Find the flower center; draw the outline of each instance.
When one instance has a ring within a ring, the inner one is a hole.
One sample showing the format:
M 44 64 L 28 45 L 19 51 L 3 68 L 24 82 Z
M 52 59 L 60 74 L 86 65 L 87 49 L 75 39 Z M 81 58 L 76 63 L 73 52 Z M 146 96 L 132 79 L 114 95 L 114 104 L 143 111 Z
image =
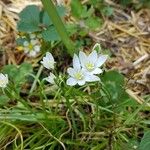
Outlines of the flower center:
M 5 80 L 0 80 L 0 85 L 1 85 L 5 84 Z
M 92 71 L 94 68 L 94 64 L 90 62 L 89 62 L 85 65 L 87 69 L 87 70 Z
M 78 80 L 84 79 L 83 78 L 83 74 L 80 72 L 78 72 L 74 74 L 74 77 Z
M 34 47 L 31 43 L 28 45 L 29 50 L 33 50 L 33 46 Z

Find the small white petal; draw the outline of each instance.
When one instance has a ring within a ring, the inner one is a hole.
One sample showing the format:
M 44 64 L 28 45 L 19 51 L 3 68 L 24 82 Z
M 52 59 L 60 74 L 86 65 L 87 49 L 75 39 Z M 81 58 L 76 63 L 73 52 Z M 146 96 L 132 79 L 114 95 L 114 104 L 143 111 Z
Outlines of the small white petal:
M 86 76 L 86 80 L 87 82 L 91 82 L 100 81 L 100 78 L 99 77 L 95 75 L 87 74 Z
M 24 41 L 23 45 L 26 47 L 30 44 L 29 43 L 28 41 Z
M 51 74 L 46 78 L 45 79 L 46 81 L 52 84 L 55 84 L 55 81 L 54 81 L 56 77 L 53 73 L 49 73 Z
M 90 73 L 93 74 L 101 74 L 103 72 L 102 69 L 98 68 L 96 68 Z
M 46 52 L 46 58 L 51 61 L 54 61 L 54 59 L 51 53 L 50 52 Z
M 54 66 L 55 62 L 53 57 L 51 53 L 47 52 L 45 57 L 43 57 L 43 61 L 42 59 L 41 64 L 43 64 L 44 67 L 48 69 L 54 69 Z
M 37 52 L 41 51 L 40 50 L 40 45 L 36 45 L 35 47 L 34 45 L 34 50 Z
M 87 82 L 84 80 L 79 80 L 78 83 L 81 87 L 83 85 Z
M 79 57 L 82 67 L 85 68 L 85 64 L 87 61 L 87 57 L 85 53 L 81 51 L 79 53 Z
M 36 45 L 38 42 L 38 40 L 32 40 L 30 41 L 32 45 Z
M 24 50 L 25 54 L 29 52 L 29 48 L 28 47 L 24 47 Z
M 98 56 L 96 51 L 92 51 L 88 57 L 88 61 L 94 64 L 97 60 L 97 58 Z
M 73 67 L 76 69 L 80 69 L 81 67 L 81 66 L 78 56 L 75 54 L 74 53 L 73 60 Z
M 72 86 L 76 85 L 77 83 L 77 82 L 74 78 L 70 77 L 71 78 L 67 79 L 66 84 Z
M 35 57 L 36 56 L 36 52 L 34 51 L 30 51 L 28 55 L 30 57 Z
M 6 73 L 5 75 L 1 73 L 0 74 L 0 86 L 1 88 L 5 88 L 7 86 L 8 82 L 8 75 Z
M 102 66 L 104 64 L 108 57 L 108 55 L 100 55 L 97 60 L 96 65 L 98 67 Z
M 36 36 L 36 34 L 33 34 L 33 33 L 29 35 L 31 39 L 34 39 Z
M 67 72 L 69 75 L 73 77 L 75 73 L 75 70 L 73 68 L 69 67 L 67 70 Z

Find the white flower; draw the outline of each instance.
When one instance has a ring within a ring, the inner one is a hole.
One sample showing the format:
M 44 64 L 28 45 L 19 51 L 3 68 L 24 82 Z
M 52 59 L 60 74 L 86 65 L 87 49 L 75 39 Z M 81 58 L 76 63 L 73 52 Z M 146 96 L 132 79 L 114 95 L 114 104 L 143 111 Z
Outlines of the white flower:
M 50 69 L 54 69 L 54 66 L 55 62 L 53 57 L 51 53 L 47 52 L 45 57 L 43 57 L 43 61 L 41 61 L 41 62 L 45 68 Z
M 69 67 L 67 70 L 67 71 L 70 76 L 68 80 L 67 78 L 67 85 L 73 86 L 77 84 L 80 85 L 80 86 L 85 84 L 87 80 L 89 82 L 98 81 L 100 80 L 99 77 L 95 76 L 96 75 L 91 75 L 89 74 L 81 68 L 81 65 L 78 57 L 75 53 L 74 55 L 73 60 L 73 68 Z
M 41 46 L 38 40 L 33 40 L 33 38 L 30 42 L 26 41 L 23 43 L 24 47 L 24 52 L 30 57 L 35 57 L 40 50 Z
M 51 74 L 46 78 L 45 79 L 46 81 L 52 84 L 55 84 L 55 81 L 53 81 L 57 78 L 56 77 L 53 73 L 49 73 Z
M 98 55 L 96 51 L 95 50 L 93 51 L 87 56 L 84 52 L 80 51 L 79 53 L 79 57 L 80 59 L 81 65 L 85 71 L 91 74 L 98 74 L 102 73 L 102 70 L 98 67 L 100 67 L 104 64 L 107 59 L 108 56 L 106 55 Z
M 7 86 L 8 82 L 8 75 L 6 73 L 5 75 L 1 73 L 0 74 L 0 87 L 5 88 Z

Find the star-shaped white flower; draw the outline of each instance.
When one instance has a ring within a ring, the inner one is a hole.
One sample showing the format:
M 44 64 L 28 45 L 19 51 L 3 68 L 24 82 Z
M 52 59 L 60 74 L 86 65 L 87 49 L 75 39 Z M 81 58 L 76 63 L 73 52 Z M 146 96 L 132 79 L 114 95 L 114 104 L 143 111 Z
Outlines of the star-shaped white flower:
M 84 52 L 80 51 L 79 53 L 79 57 L 80 59 L 81 65 L 85 71 L 91 74 L 98 74 L 102 73 L 102 70 L 98 67 L 100 67 L 104 64 L 107 59 L 108 56 L 106 55 L 98 55 L 97 51 L 93 50 L 95 51 L 93 51 L 88 55 L 87 56 Z
M 8 82 L 8 75 L 6 73 L 5 75 L 1 73 L 0 74 L 0 86 L 1 88 L 5 88 L 7 86 Z
M 55 62 L 53 57 L 51 53 L 49 52 L 47 52 L 45 57 L 43 57 L 43 60 L 41 62 L 45 68 L 50 69 L 54 69 L 54 66 Z
M 41 46 L 38 40 L 36 40 L 32 39 L 29 43 L 29 41 L 26 41 L 23 43 L 24 47 L 24 52 L 30 57 L 35 57 L 40 50 Z
M 53 73 L 49 73 L 51 74 L 46 78 L 45 79 L 46 81 L 52 84 L 55 84 L 55 81 L 53 81 L 57 78 L 56 77 Z
M 73 60 L 73 68 L 71 67 L 68 68 L 67 71 L 70 77 L 69 78 L 68 80 L 67 78 L 67 85 L 73 86 L 77 84 L 81 86 L 85 84 L 87 80 L 89 82 L 98 81 L 100 80 L 98 76 L 97 78 L 97 76 L 88 74 L 85 70 L 81 68 L 81 65 L 78 57 L 75 53 L 74 55 Z

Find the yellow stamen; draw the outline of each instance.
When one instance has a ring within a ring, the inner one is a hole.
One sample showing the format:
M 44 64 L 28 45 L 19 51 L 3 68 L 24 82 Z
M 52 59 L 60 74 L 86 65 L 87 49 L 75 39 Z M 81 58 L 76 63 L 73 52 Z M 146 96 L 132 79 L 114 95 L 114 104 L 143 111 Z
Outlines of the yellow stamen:
M 83 74 L 81 72 L 77 72 L 74 76 L 77 80 L 79 80 L 83 79 Z
M 93 64 L 89 62 L 85 65 L 86 67 L 89 71 L 90 71 L 94 69 L 94 64 Z

